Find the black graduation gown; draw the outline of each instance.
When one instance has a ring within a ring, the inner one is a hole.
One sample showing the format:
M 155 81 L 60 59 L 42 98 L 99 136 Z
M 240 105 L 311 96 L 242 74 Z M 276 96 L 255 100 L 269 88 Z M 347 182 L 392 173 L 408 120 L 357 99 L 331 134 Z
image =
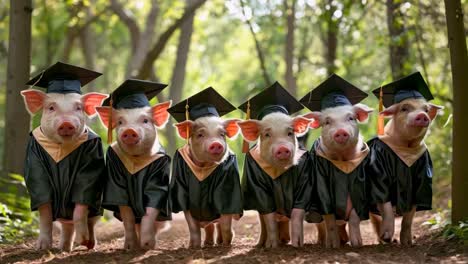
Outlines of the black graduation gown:
M 161 149 L 159 153 L 163 155 L 134 174 L 130 173 L 122 162 L 117 154 L 112 147 L 109 147 L 106 154 L 106 164 L 108 172 L 108 178 L 105 185 L 103 201 L 103 208 L 113 211 L 116 218 L 122 221 L 120 213 L 119 206 L 129 206 L 133 211 L 135 218 L 135 223 L 140 223 L 143 216 L 145 215 L 147 207 L 158 209 L 159 213 L 157 219 L 159 221 L 171 220 L 171 213 L 169 201 L 170 157 Z
M 337 167 L 329 160 L 319 155 L 316 150 L 320 143 L 320 139 L 315 141 L 310 153 L 311 157 L 312 169 L 315 173 L 316 188 L 313 192 L 317 194 L 319 203 L 318 207 L 308 209 L 314 211 L 319 211 L 321 215 L 334 214 L 337 220 L 348 220 L 346 215 L 347 203 L 347 198 L 349 194 L 354 209 L 361 220 L 367 220 L 369 217 L 369 203 L 370 183 L 368 179 L 367 165 L 369 161 L 369 154 L 363 159 L 359 165 L 350 172 L 346 173 Z M 319 222 L 317 221 L 309 221 L 312 222 Z
M 203 180 L 199 181 L 179 151 L 174 154 L 171 184 L 171 192 L 172 212 L 176 213 L 189 210 L 193 218 L 199 221 L 212 221 L 218 219 L 223 214 L 242 214 L 242 195 L 240 187 L 240 179 L 238 169 L 237 160 L 235 154 L 229 153 L 225 160 L 221 163 Z
M 26 155 L 24 176 L 26 185 L 31 198 L 31 210 L 35 212 L 41 205 L 51 202 L 52 208 L 53 220 L 60 219 L 65 219 L 69 220 L 73 219 L 73 212 L 75 203 L 85 204 L 89 206 L 89 212 L 88 217 L 102 215 L 101 201 L 102 199 L 102 183 L 106 176 L 104 158 L 101 140 L 96 134 L 89 130 L 87 140 L 59 162 L 55 162 L 54 160 L 35 138 L 31 131 Z
M 309 160 L 309 154 L 306 150 L 299 160 L 297 165 L 291 167 L 274 179 L 266 173 L 253 157 L 250 152 L 246 154 L 245 158 L 242 185 L 244 201 L 243 205 L 245 210 L 255 210 L 262 214 L 276 213 L 290 218 L 292 210 L 294 208 L 306 210 L 311 199 L 312 190 L 311 175 L 312 171 Z
M 374 204 L 391 201 L 392 205 L 396 207 L 396 213 L 400 215 L 411 210 L 414 205 L 417 211 L 426 210 L 431 210 L 432 206 L 432 183 L 433 167 L 431 158 L 429 152 L 426 150 L 419 159 L 410 166 L 406 165 L 390 147 L 377 137 L 370 140 L 368 144 L 371 150 L 371 157 L 369 165 L 372 174 L 370 176 L 372 189 L 371 194 L 371 202 Z M 373 211 L 378 212 L 373 207 Z

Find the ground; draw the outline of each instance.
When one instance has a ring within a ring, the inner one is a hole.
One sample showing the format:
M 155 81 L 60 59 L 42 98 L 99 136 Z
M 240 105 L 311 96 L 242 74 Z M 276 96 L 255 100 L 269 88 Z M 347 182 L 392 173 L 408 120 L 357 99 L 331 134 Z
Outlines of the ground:
M 316 236 L 315 227 L 311 224 L 305 224 L 305 248 L 297 249 L 287 246 L 276 249 L 258 249 L 254 247 L 259 231 L 256 214 L 248 211 L 241 220 L 235 223 L 235 230 L 236 234 L 232 247 L 214 247 L 197 250 L 186 249 L 188 242 L 188 230 L 183 216 L 179 214 L 174 216 L 171 229 L 159 236 L 157 249 L 149 251 L 125 251 L 121 249 L 123 245 L 123 228 L 120 222 L 113 220 L 105 223 L 101 223 L 97 226 L 99 243 L 95 250 L 88 251 L 82 248 L 78 248 L 71 253 L 63 253 L 55 249 L 50 251 L 35 251 L 33 239 L 21 244 L 0 246 L 0 263 L 25 263 L 38 262 L 61 263 L 194 263 L 342 263 L 468 263 L 468 247 L 455 242 L 451 242 L 436 236 L 424 222 L 432 216 L 428 214 L 417 214 L 414 225 L 415 246 L 404 248 L 396 244 L 388 245 L 377 245 L 369 220 L 361 225 L 365 246 L 361 248 L 352 248 L 348 246 L 338 250 L 325 249 L 315 244 Z M 53 245 L 58 246 L 57 234 Z

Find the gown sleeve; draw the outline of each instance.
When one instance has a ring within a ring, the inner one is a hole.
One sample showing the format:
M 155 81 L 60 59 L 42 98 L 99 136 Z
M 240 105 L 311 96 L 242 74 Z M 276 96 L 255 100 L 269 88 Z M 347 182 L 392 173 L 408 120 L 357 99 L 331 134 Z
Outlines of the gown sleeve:
M 170 213 L 168 201 L 169 195 L 169 189 L 170 167 L 170 160 L 169 156 L 165 155 L 157 160 L 152 168 L 151 174 L 149 179 L 144 187 L 144 206 L 158 209 L 166 214 L 169 212 Z
M 274 186 L 268 183 L 267 179 L 261 169 L 256 163 L 248 152 L 245 159 L 244 168 L 244 175 L 242 183 L 244 202 L 244 210 L 257 210 L 261 214 L 266 214 L 271 213 L 276 211 L 276 208 L 274 198 Z
M 106 176 L 104 157 L 100 138 L 95 138 L 86 142 L 82 150 L 82 155 L 80 155 L 80 161 L 76 163 L 76 170 L 78 170 L 77 175 L 72 190 L 72 202 L 84 204 L 99 208 L 102 200 L 102 183 Z
M 312 194 L 312 184 L 311 173 L 313 172 L 311 168 L 311 164 L 309 154 L 308 152 L 305 152 L 298 165 L 297 176 L 297 180 L 294 192 L 293 208 L 303 209 L 306 210 L 311 200 Z
M 31 135 L 27 148 L 24 173 L 25 183 L 31 198 L 31 210 L 34 211 L 38 209 L 42 205 L 51 202 L 53 196 L 52 193 L 52 188 L 49 181 L 49 173 L 50 169 L 48 169 L 49 164 L 45 163 L 41 157 L 45 154 L 39 145 Z
M 388 151 L 382 148 L 379 143 L 377 138 L 376 138 L 369 141 L 370 153 L 370 159 L 367 168 L 367 174 L 369 178 L 370 184 L 370 200 L 371 204 L 385 203 L 391 200 L 390 194 L 391 178 L 391 173 L 387 167 L 391 160 L 396 158 L 389 156 Z
M 127 189 L 127 181 L 125 178 L 125 168 L 114 151 L 109 147 L 107 154 L 106 166 L 108 171 L 107 180 L 105 184 L 104 196 L 103 203 L 103 207 L 107 209 L 115 212 L 119 212 L 119 206 L 130 206 L 130 204 Z
M 242 194 L 240 186 L 240 180 L 237 163 L 236 157 L 234 155 L 230 155 L 227 162 L 223 166 L 222 170 L 219 171 L 220 175 L 216 175 L 220 182 L 215 185 L 220 187 L 214 189 L 213 197 L 214 205 L 217 210 L 219 214 L 242 214 L 243 210 L 242 205 Z
M 170 194 L 171 200 L 172 212 L 177 213 L 181 211 L 189 210 L 189 201 L 188 182 L 186 174 L 185 176 L 187 170 L 186 165 L 183 159 L 177 150 L 174 156 L 172 167 L 172 175 L 170 187 Z

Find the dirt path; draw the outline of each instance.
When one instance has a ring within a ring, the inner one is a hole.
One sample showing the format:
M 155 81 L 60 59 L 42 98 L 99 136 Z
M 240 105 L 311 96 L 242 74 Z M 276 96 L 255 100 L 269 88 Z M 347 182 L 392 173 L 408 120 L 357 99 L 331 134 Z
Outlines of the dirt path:
M 121 223 L 114 221 L 100 224 L 98 228 L 98 237 L 100 241 L 95 251 L 87 251 L 80 248 L 71 253 L 62 253 L 57 250 L 51 252 L 37 251 L 33 250 L 34 244 L 33 240 L 18 245 L 0 246 L 0 263 L 22 263 L 37 262 L 60 263 L 183 263 L 191 262 L 196 263 L 258 263 L 262 262 L 289 263 L 426 263 L 468 263 L 468 247 L 451 242 L 445 242 L 441 239 L 434 238 L 426 226 L 420 225 L 431 215 L 419 215 L 415 220 L 415 229 L 416 245 L 410 248 L 403 248 L 397 245 L 376 245 L 370 224 L 367 220 L 362 225 L 363 240 L 366 246 L 358 249 L 347 247 L 337 250 L 328 250 L 315 245 L 316 234 L 315 227 L 310 224 L 305 224 L 305 238 L 306 246 L 301 249 L 295 249 L 290 246 L 272 250 L 258 249 L 254 247 L 258 234 L 258 228 L 256 214 L 248 211 L 243 218 L 235 224 L 236 237 L 231 248 L 215 247 L 193 250 L 186 249 L 188 237 L 188 232 L 183 216 L 179 214 L 174 216 L 171 229 L 167 232 L 160 235 L 156 250 L 131 252 L 121 250 L 123 233 Z M 59 244 L 56 239 L 54 245 Z

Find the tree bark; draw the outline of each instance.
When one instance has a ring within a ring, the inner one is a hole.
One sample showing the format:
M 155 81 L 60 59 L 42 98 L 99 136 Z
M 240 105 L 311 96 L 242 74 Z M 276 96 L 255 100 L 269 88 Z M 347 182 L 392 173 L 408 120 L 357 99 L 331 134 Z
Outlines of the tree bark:
M 392 72 L 392 76 L 394 80 L 401 78 L 408 73 L 407 69 L 409 64 L 407 63 L 409 55 L 409 45 L 406 27 L 405 26 L 404 15 L 401 10 L 402 0 L 387 0 L 387 25 L 390 39 L 389 43 L 390 55 L 390 63 Z
M 173 69 L 173 74 L 171 80 L 171 86 L 169 98 L 175 103 L 179 102 L 181 100 L 184 84 L 186 73 L 186 67 L 190 48 L 191 38 L 193 31 L 194 12 L 192 15 L 187 18 L 187 20 L 182 23 L 180 30 L 179 42 L 177 52 L 175 65 Z M 170 133 L 167 133 L 168 143 L 167 150 L 168 148 L 168 153 L 174 153 L 176 146 L 176 134 L 171 131 Z M 194 0 L 186 0 L 186 9 L 194 3 Z M 171 125 L 173 121 L 169 121 L 169 125 Z
M 7 76 L 6 107 L 4 149 L 4 156 L 3 158 L 4 170 L 9 173 L 23 174 L 25 153 L 30 125 L 30 119 L 25 107 L 23 107 L 23 100 L 20 91 L 29 88 L 24 84 L 29 80 L 31 53 L 31 28 L 32 0 L 10 0 L 10 7 L 9 44 L 8 55 Z
M 145 79 L 150 76 L 153 63 L 157 60 L 163 51 L 166 45 L 170 38 L 173 34 L 188 17 L 194 14 L 196 10 L 202 6 L 207 0 L 197 0 L 194 4 L 187 8 L 183 15 L 178 19 L 162 33 L 156 42 L 147 54 L 144 61 L 137 74 L 135 78 L 141 79 Z
M 445 5 L 446 17 L 452 69 L 454 110 L 453 117 L 453 155 L 452 160 L 453 164 L 452 169 L 452 223 L 457 225 L 459 221 L 468 219 L 468 204 L 466 200 L 466 190 L 468 190 L 468 164 L 465 157 L 468 146 L 468 140 L 465 139 L 468 134 L 468 124 L 465 119 L 468 114 L 468 104 L 465 102 L 468 97 L 468 75 L 465 73 L 468 68 L 468 57 L 463 16 L 463 11 L 460 0 L 445 0 Z
M 286 66 L 285 75 L 286 86 L 287 88 L 293 96 L 296 96 L 297 92 L 296 80 L 294 74 L 294 56 L 295 40 L 294 36 L 295 32 L 295 15 L 296 1 L 292 0 L 291 4 L 288 3 L 288 0 L 284 0 L 284 5 L 286 13 L 287 27 L 286 41 L 285 50 L 285 62 Z
M 89 69 L 95 69 L 95 57 L 96 51 L 94 38 L 94 33 L 91 27 L 87 26 L 81 30 L 80 35 L 80 40 L 82 52 L 85 60 L 85 67 Z M 92 91 L 94 91 L 95 85 L 94 87 L 94 82 L 92 82 L 87 85 L 86 86 L 83 92 Z M 88 6 L 86 11 L 87 15 L 87 17 L 89 20 L 92 16 L 90 12 L 89 7 Z
M 255 45 L 257 56 L 259 60 L 260 65 L 262 72 L 263 78 L 265 82 L 266 86 L 267 85 L 271 84 L 271 79 L 268 73 L 266 66 L 265 57 L 259 40 L 258 39 L 252 24 L 251 20 L 247 18 L 245 11 L 245 5 L 243 0 L 240 0 L 240 2 L 242 13 L 252 35 Z

